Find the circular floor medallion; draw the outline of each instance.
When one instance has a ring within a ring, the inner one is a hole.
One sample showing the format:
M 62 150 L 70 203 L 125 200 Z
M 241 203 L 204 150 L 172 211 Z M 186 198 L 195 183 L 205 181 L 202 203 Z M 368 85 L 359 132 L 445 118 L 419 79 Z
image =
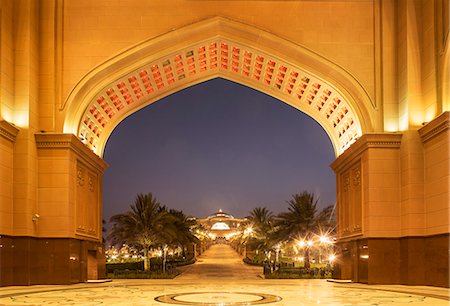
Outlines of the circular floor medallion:
M 155 300 L 162 303 L 170 304 L 185 305 L 208 306 L 229 306 L 258 305 L 271 303 L 280 301 L 283 299 L 278 296 L 267 294 L 247 292 L 188 292 L 186 293 L 181 293 L 164 295 L 156 297 Z

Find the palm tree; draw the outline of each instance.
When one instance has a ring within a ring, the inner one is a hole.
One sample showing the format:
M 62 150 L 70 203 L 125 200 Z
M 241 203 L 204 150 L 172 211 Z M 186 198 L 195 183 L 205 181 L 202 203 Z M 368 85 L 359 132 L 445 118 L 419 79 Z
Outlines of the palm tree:
M 291 199 L 287 203 L 289 204 L 288 211 L 279 214 L 276 218 L 276 236 L 278 241 L 295 241 L 300 237 L 306 240 L 311 240 L 313 233 L 317 232 L 327 225 L 324 222 L 329 220 L 331 208 L 327 208 L 318 214 L 317 206 L 319 199 L 315 197 L 314 193 L 305 192 L 293 194 Z M 306 244 L 304 257 L 305 263 L 305 268 L 310 268 L 310 252 L 308 244 Z
M 271 211 L 270 211 L 265 207 L 256 207 L 250 212 L 250 216 L 247 218 L 251 223 L 253 227 L 253 230 L 259 234 L 264 235 L 271 227 L 273 220 L 273 215 Z
M 185 215 L 182 211 L 171 209 L 170 208 L 169 213 L 172 222 L 171 223 L 170 229 L 172 233 L 172 239 L 171 243 L 173 246 L 177 246 L 181 247 L 182 251 L 183 257 L 185 257 L 186 251 L 186 247 L 190 244 L 194 244 L 200 241 L 193 233 L 193 229 L 196 225 L 196 220 Z
M 336 217 L 335 213 L 336 213 L 335 209 L 336 207 L 335 205 L 331 205 L 326 207 L 320 212 L 318 216 L 319 222 L 321 228 L 321 232 L 326 234 L 330 234 L 335 232 L 336 228 Z
M 145 259 L 144 262 L 144 270 L 150 270 L 150 259 L 148 255 L 150 248 L 158 246 L 166 242 L 170 235 L 167 230 L 167 226 L 170 222 L 167 211 L 157 200 L 151 193 L 146 194 L 139 194 L 135 200 L 134 204 L 130 205 L 131 211 L 125 213 L 112 216 L 110 220 L 113 224 L 108 237 L 113 244 L 127 244 L 131 246 L 135 246 L 143 250 Z
M 252 210 L 247 218 L 252 229 L 250 236 L 246 242 L 251 249 L 261 251 L 267 252 L 271 250 L 275 244 L 275 241 L 273 240 L 274 220 L 272 212 L 265 207 L 257 207 Z

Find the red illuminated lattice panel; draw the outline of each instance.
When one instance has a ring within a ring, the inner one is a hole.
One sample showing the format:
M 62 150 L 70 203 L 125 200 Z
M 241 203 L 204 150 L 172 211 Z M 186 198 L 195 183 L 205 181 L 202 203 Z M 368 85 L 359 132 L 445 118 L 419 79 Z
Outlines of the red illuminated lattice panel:
M 84 114 L 79 129 L 79 138 L 96 152 L 103 131 L 121 121 L 124 114 L 135 108 L 136 110 L 147 104 L 150 99 L 154 99 L 175 86 L 179 86 L 202 78 L 207 74 L 220 76 L 222 74 L 235 75 L 237 80 L 242 79 L 255 84 L 258 89 L 266 87 L 268 92 L 276 91 L 281 98 L 298 107 L 314 118 L 326 123 L 329 129 L 334 131 L 341 153 L 361 134 L 361 129 L 349 105 L 338 92 L 330 85 L 308 74 L 299 67 L 292 66 L 280 59 L 255 49 L 222 39 L 217 39 L 190 47 L 150 63 L 132 72 L 110 84 L 101 90 L 91 102 Z

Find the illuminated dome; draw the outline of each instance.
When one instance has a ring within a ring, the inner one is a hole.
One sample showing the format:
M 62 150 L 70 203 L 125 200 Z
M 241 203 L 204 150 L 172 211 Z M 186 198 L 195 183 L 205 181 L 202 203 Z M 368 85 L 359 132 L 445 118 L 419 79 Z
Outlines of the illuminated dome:
M 211 230 L 230 230 L 230 229 L 229 225 L 223 222 L 218 222 L 214 224 L 211 228 Z
M 213 214 L 208 216 L 207 218 L 209 219 L 214 218 L 235 218 L 231 215 L 226 213 L 224 213 L 220 208 L 219 211 Z
M 210 215 L 206 218 L 197 220 L 198 224 L 207 232 L 209 237 L 213 240 L 218 243 L 223 243 L 228 240 L 242 232 L 243 228 L 240 223 L 245 222 L 246 219 L 242 219 L 236 218 L 229 214 L 224 212 L 221 209 L 215 213 Z

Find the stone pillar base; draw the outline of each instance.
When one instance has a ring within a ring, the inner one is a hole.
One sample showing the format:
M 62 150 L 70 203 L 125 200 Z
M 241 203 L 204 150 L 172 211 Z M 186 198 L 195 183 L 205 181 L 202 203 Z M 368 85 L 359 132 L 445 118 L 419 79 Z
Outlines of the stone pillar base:
M 21 285 L 52 284 L 69 284 L 83 282 L 89 279 L 98 279 L 105 278 L 105 260 L 103 247 L 101 243 L 83 240 L 68 238 L 47 238 L 25 237 L 0 236 L 0 257 L 1 261 L 0 270 L 0 286 Z
M 449 287 L 449 265 L 450 259 L 448 249 L 450 242 L 450 234 L 442 234 L 433 236 L 390 238 L 372 238 L 343 241 L 337 244 L 337 249 L 339 261 L 337 263 L 337 277 L 341 279 L 350 279 L 355 282 L 374 284 L 426 285 L 430 286 Z

